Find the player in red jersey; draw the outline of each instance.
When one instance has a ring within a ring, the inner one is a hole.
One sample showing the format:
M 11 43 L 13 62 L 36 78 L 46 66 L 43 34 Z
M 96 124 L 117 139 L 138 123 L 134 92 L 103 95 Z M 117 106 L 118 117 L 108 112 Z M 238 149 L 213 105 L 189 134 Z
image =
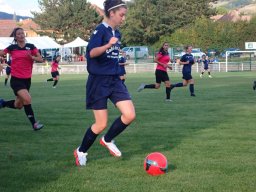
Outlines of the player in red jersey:
M 25 34 L 23 29 L 18 27 L 14 29 L 11 35 L 14 39 L 13 43 L 2 51 L 0 51 L 0 56 L 5 56 L 8 52 L 11 56 L 12 60 L 12 64 L 11 77 L 10 84 L 13 91 L 16 96 L 16 100 L 10 100 L 6 101 L 0 98 L 0 108 L 5 108 L 20 109 L 24 107 L 25 112 L 28 118 L 32 125 L 33 130 L 39 130 L 43 128 L 43 124 L 41 124 L 35 120 L 34 114 L 31 103 L 31 96 L 29 91 L 31 84 L 32 69 L 34 61 L 43 62 L 43 60 L 37 48 L 32 44 L 26 43 Z
M 165 83 L 166 91 L 166 101 L 172 101 L 170 98 L 170 93 L 171 91 L 170 86 L 171 88 L 171 83 L 168 75 L 167 70 L 168 69 L 172 70 L 172 67 L 168 64 L 170 61 L 170 57 L 168 51 L 169 46 L 167 42 L 164 42 L 162 46 L 156 56 L 155 61 L 157 64 L 156 70 L 155 71 L 156 83 L 154 84 L 150 84 L 146 85 L 143 83 L 141 84 L 137 90 L 139 92 L 143 90 L 144 89 L 159 89 L 161 85 L 161 81 Z
M 56 86 L 59 80 L 59 73 L 58 69 L 60 69 L 59 64 L 59 60 L 60 62 L 61 57 L 59 54 L 54 60 L 51 65 L 51 72 L 52 78 L 46 80 L 48 81 L 46 82 L 50 81 L 54 81 L 53 88 L 56 88 Z

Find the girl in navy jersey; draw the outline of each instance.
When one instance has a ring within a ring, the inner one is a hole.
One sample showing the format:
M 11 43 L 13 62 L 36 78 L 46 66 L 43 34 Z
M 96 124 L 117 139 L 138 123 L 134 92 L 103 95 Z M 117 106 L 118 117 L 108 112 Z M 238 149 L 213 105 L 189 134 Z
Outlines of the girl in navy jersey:
M 104 3 L 104 8 L 105 16 L 103 22 L 97 26 L 95 30 L 92 34 L 86 50 L 87 68 L 89 74 L 86 86 L 86 109 L 92 109 L 94 114 L 95 122 L 87 129 L 80 147 L 74 150 L 74 155 L 76 159 L 76 166 L 82 166 L 86 165 L 87 158 L 86 158 L 88 150 L 94 142 L 97 136 L 107 127 L 108 119 L 107 103 L 109 98 L 121 113 L 121 114 L 113 123 L 105 135 L 100 140 L 100 144 L 108 149 L 112 156 L 121 157 L 121 152 L 115 144 L 113 139 L 123 131 L 135 118 L 135 109 L 130 96 L 126 87 L 119 78 L 119 61 L 118 63 L 121 35 L 118 29 L 119 26 L 124 22 L 127 10 L 126 4 L 120 0 L 106 0 Z
M 183 65 L 182 73 L 183 75 L 183 82 L 181 83 L 173 84 L 171 87 L 172 90 L 175 87 L 180 87 L 187 86 L 188 83 L 189 85 L 189 87 L 191 96 L 195 96 L 194 91 L 194 82 L 193 78 L 191 74 L 192 70 L 192 66 L 195 62 L 193 55 L 191 54 L 192 52 L 192 46 L 186 46 L 185 49 L 186 54 L 183 55 L 180 60 L 179 64 L 182 65 Z
M 126 77 L 126 73 L 125 66 L 129 64 L 126 62 L 126 53 L 124 51 L 120 51 L 121 55 L 119 58 L 120 73 L 119 71 L 120 78 L 124 84 Z
M 210 63 L 210 58 L 209 60 L 208 56 L 204 55 L 202 56 L 202 60 L 204 67 L 200 75 L 200 78 L 202 78 L 205 71 L 209 72 L 208 73 L 209 78 L 213 78 L 212 77 L 210 73 L 209 65 Z
M 161 82 L 163 82 L 165 83 L 166 91 L 166 101 L 171 101 L 170 97 L 170 93 L 171 89 L 170 90 L 171 83 L 167 72 L 167 68 L 172 69 L 172 67 L 167 64 L 170 62 L 170 59 L 168 51 L 169 46 L 168 43 L 165 42 L 160 49 L 155 59 L 155 61 L 157 64 L 157 66 L 155 72 L 156 82 L 155 84 L 151 84 L 145 85 L 146 84 L 141 84 L 137 90 L 139 92 L 146 88 L 149 89 L 159 89 L 161 84 Z
M 6 87 L 7 85 L 7 83 L 11 73 L 11 59 L 9 59 L 6 64 L 6 69 L 5 67 L 6 72 L 5 83 L 4 83 Z
M 43 60 L 37 48 L 32 44 L 26 43 L 24 30 L 21 28 L 15 28 L 10 36 L 14 37 L 14 43 L 6 48 L 2 51 L 0 51 L 0 56 L 6 55 L 8 52 L 11 56 L 12 60 L 12 64 L 11 77 L 10 84 L 13 91 L 16 96 L 16 99 L 7 101 L 0 99 L 0 108 L 4 108 L 4 107 L 16 109 L 20 109 L 24 107 L 25 112 L 28 118 L 32 125 L 33 130 L 39 130 L 44 126 L 35 120 L 34 114 L 31 103 L 31 96 L 29 91 L 31 84 L 32 69 L 34 61 L 42 62 Z
M 53 88 L 56 88 L 56 86 L 59 80 L 59 73 L 58 69 L 60 69 L 59 64 L 59 60 L 60 62 L 61 57 L 59 54 L 54 60 L 51 65 L 51 72 L 52 78 L 46 80 L 48 81 L 46 82 L 50 81 L 54 81 Z

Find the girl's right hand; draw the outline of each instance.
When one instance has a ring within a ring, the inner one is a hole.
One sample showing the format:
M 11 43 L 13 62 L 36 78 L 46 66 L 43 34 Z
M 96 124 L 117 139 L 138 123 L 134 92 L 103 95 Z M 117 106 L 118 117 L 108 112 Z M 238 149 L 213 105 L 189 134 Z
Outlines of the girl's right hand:
M 112 45 L 111 46 L 117 43 L 118 42 L 118 38 L 114 37 L 110 37 L 112 38 L 110 39 L 108 44 Z

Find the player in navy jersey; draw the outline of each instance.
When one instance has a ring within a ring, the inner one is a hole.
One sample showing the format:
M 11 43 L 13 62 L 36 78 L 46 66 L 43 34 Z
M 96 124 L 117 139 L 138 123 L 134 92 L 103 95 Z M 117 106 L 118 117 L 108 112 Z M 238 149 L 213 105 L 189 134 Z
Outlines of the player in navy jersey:
M 139 92 L 143 90 L 144 89 L 159 89 L 161 85 L 161 81 L 165 83 L 166 91 L 166 101 L 171 101 L 170 97 L 171 87 L 170 89 L 171 83 L 167 72 L 167 68 L 172 69 L 172 67 L 168 64 L 170 61 L 170 57 L 168 51 L 169 46 L 167 42 L 165 42 L 160 49 L 156 56 L 155 61 L 157 64 L 157 66 L 155 72 L 156 83 L 154 84 L 150 84 L 146 85 L 143 83 L 141 84 L 137 90 Z
M 97 26 L 95 30 L 92 34 L 89 41 L 86 52 L 88 76 L 86 87 L 86 108 L 93 110 L 95 121 L 87 130 L 80 146 L 74 150 L 74 155 L 76 159 L 76 166 L 82 166 L 86 165 L 87 157 L 87 152 L 96 139 L 97 136 L 107 127 L 108 119 L 108 115 L 107 104 L 109 98 L 112 102 L 121 113 L 121 114 L 113 123 L 105 135 L 100 140 L 100 144 L 108 149 L 113 156 L 120 157 L 122 154 L 115 144 L 113 139 L 123 131 L 135 118 L 135 109 L 133 103 L 126 87 L 119 77 L 119 64 L 118 60 L 121 41 L 121 35 L 118 29 L 119 26 L 124 22 L 127 10 L 126 4 L 120 0 L 105 0 L 104 7 L 105 16 L 103 22 Z
M 209 78 L 213 78 L 212 77 L 210 73 L 209 65 L 210 63 L 210 58 L 209 60 L 208 56 L 204 55 L 202 57 L 203 67 L 204 67 L 200 75 L 200 78 L 202 78 L 205 71 L 209 72 L 208 73 Z
M 11 59 L 9 59 L 6 64 L 6 69 L 5 67 L 6 73 L 6 75 L 4 85 L 7 86 L 7 83 L 11 73 Z
M 126 53 L 124 51 L 120 51 L 121 55 L 119 58 L 119 66 L 120 66 L 119 70 L 120 70 L 119 74 L 120 78 L 124 84 L 126 77 L 126 73 L 125 66 L 129 64 L 126 62 Z
M 0 108 L 5 108 L 20 109 L 24 107 L 25 112 L 28 118 L 32 125 L 33 130 L 39 130 L 44 126 L 35 120 L 34 114 L 31 103 L 31 96 L 29 91 L 31 84 L 32 68 L 34 61 L 42 62 L 43 60 L 37 48 L 32 44 L 26 43 L 24 30 L 21 28 L 15 28 L 12 33 L 10 37 L 14 37 L 14 43 L 9 46 L 2 51 L 0 51 L 0 56 L 6 55 L 8 52 L 12 58 L 12 64 L 11 77 L 10 84 L 13 91 L 16 96 L 15 100 L 6 101 L 0 98 Z
M 190 46 L 186 46 L 185 49 L 186 54 L 183 55 L 180 59 L 179 65 L 183 65 L 182 73 L 183 75 L 183 82 L 181 83 L 173 84 L 171 87 L 172 90 L 175 87 L 180 87 L 187 86 L 189 84 L 190 95 L 193 96 L 195 96 L 194 91 L 194 82 L 193 78 L 191 74 L 192 70 L 192 66 L 195 62 L 193 55 L 191 54 L 192 52 L 192 46 L 188 45 Z

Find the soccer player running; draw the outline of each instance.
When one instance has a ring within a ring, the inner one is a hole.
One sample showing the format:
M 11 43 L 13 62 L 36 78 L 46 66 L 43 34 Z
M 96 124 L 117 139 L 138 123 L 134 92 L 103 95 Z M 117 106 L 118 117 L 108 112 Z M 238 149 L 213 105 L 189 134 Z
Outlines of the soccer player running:
M 51 65 L 51 72 L 52 78 L 47 79 L 47 83 L 49 81 L 54 81 L 53 88 L 56 88 L 56 86 L 59 80 L 59 73 L 58 69 L 60 69 L 59 64 L 59 60 L 60 62 L 61 57 L 59 54 L 54 60 Z
M 143 83 L 141 84 L 137 90 L 139 92 L 143 90 L 144 89 L 159 89 L 161 84 L 161 82 L 163 82 L 165 83 L 166 91 L 166 101 L 171 101 L 170 96 L 171 88 L 171 83 L 167 72 L 167 68 L 172 69 L 172 67 L 168 65 L 170 58 L 168 51 L 169 46 L 167 42 L 165 42 L 160 49 L 156 56 L 155 61 L 157 64 L 157 66 L 155 72 L 156 83 L 154 84 L 150 84 L 146 85 Z
M 6 55 L 8 52 L 12 58 L 12 64 L 11 77 L 10 84 L 13 91 L 16 96 L 16 100 L 10 100 L 6 101 L 0 98 L 0 108 L 6 108 L 19 109 L 24 108 L 26 115 L 30 122 L 32 126 L 33 130 L 37 131 L 43 128 L 43 124 L 41 124 L 35 120 L 33 109 L 32 110 L 31 97 L 29 91 L 31 84 L 32 69 L 34 61 L 42 62 L 43 60 L 37 48 L 32 44 L 26 43 L 24 30 L 18 27 L 13 30 L 11 37 L 14 37 L 14 43 L 9 46 L 2 51 L 0 51 L 0 56 Z
M 202 58 L 202 60 L 204 67 L 200 75 L 200 78 L 202 78 L 205 71 L 209 72 L 208 73 L 208 77 L 211 78 L 213 77 L 211 76 L 209 67 L 210 61 L 208 57 L 209 56 L 203 55 Z
M 7 83 L 11 73 L 11 59 L 9 59 L 6 64 L 6 70 L 5 68 L 6 72 L 6 75 L 4 85 L 7 86 Z
M 120 78 L 121 79 L 123 83 L 125 83 L 126 75 L 126 73 L 125 66 L 129 64 L 126 62 L 126 53 L 124 51 L 120 51 L 121 55 L 119 58 L 119 62 L 120 70 L 119 74 Z
M 135 118 L 135 109 L 133 103 L 126 87 L 119 77 L 119 65 L 118 60 L 120 47 L 121 35 L 118 29 L 119 26 L 124 22 L 127 10 L 126 4 L 120 0 L 106 0 L 104 3 L 104 8 L 105 16 L 103 22 L 97 26 L 95 30 L 92 34 L 86 50 L 87 68 L 89 74 L 86 86 L 86 108 L 93 110 L 95 121 L 87 130 L 80 146 L 74 150 L 74 155 L 76 159 L 76 166 L 85 166 L 87 159 L 87 152 L 96 139 L 97 136 L 107 127 L 108 117 L 107 103 L 109 98 L 112 102 L 121 113 L 121 114 L 113 123 L 105 135 L 100 140 L 100 144 L 108 149 L 113 156 L 120 157 L 122 154 L 115 144 L 113 139 L 121 133 Z
M 192 45 L 191 47 L 190 45 L 185 47 L 185 52 L 186 52 L 181 58 L 179 64 L 182 65 L 183 65 L 182 73 L 183 75 L 183 82 L 181 83 L 174 84 L 171 86 L 171 90 L 175 87 L 180 87 L 187 86 L 187 84 L 189 84 L 189 88 L 191 96 L 195 96 L 194 91 L 194 82 L 193 78 L 191 74 L 192 70 L 192 66 L 195 62 L 193 55 L 191 54 L 192 52 Z

